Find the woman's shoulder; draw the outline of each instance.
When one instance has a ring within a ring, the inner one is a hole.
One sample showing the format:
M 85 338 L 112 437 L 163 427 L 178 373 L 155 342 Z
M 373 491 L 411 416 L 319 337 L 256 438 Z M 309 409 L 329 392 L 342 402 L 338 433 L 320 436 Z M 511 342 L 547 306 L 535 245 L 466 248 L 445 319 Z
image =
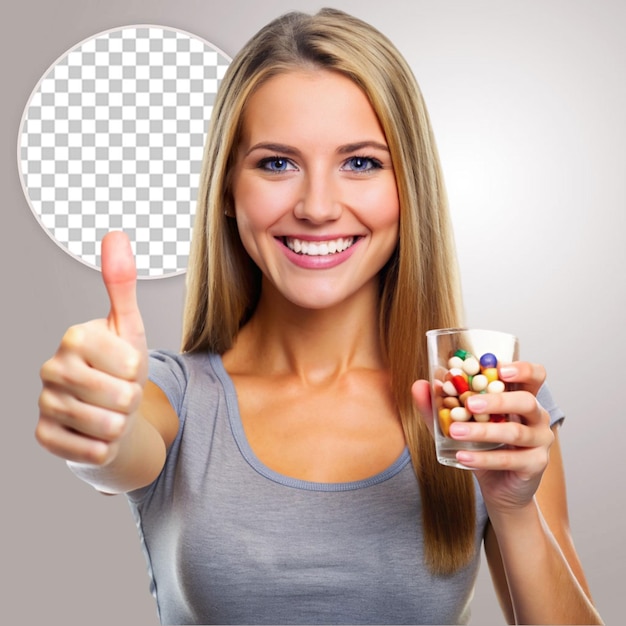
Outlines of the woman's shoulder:
M 544 383 L 539 390 L 537 394 L 537 400 L 542 407 L 550 414 L 550 425 L 553 426 L 557 424 L 561 425 L 565 418 L 565 413 L 557 403 L 554 398 L 548 385 Z
M 151 350 L 149 356 L 149 379 L 165 393 L 173 407 L 178 411 L 187 392 L 195 388 L 197 382 L 201 382 L 204 391 L 213 386 L 220 385 L 221 359 L 219 355 L 205 351 L 189 353 L 179 353 L 169 350 Z
M 161 371 L 169 371 L 189 377 L 196 372 L 215 373 L 217 363 L 221 361 L 220 355 L 206 351 L 190 352 L 177 352 L 167 349 L 153 349 L 149 351 L 150 373 Z

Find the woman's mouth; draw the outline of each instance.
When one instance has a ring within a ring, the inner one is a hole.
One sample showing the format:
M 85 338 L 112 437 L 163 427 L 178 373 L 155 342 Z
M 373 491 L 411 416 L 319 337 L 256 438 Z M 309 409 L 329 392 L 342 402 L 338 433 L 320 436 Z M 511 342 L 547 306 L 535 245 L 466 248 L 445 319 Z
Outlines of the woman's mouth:
M 325 256 L 342 252 L 353 246 L 358 237 L 344 237 L 333 239 L 318 241 L 314 241 L 304 240 L 292 237 L 283 237 L 282 240 L 286 247 L 297 254 L 305 256 Z

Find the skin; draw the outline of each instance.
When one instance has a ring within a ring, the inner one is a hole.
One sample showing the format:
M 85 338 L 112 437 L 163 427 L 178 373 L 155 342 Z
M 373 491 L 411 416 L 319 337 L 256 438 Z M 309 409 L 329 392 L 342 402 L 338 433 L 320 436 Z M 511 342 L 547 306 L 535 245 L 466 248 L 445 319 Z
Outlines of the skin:
M 389 466 L 404 450 L 403 432 L 393 404 L 378 342 L 375 315 L 379 273 L 397 245 L 399 206 L 391 159 L 380 124 L 364 94 L 347 78 L 327 72 L 299 72 L 277 76 L 258 89 L 247 105 L 233 183 L 237 222 L 244 247 L 263 272 L 262 298 L 255 315 L 239 335 L 233 349 L 224 355 L 224 363 L 237 388 L 244 428 L 253 449 L 265 464 L 286 474 L 309 480 L 339 482 L 366 478 Z M 341 255 L 293 256 L 283 243 L 285 237 L 317 243 L 351 238 L 357 242 Z M 276 384 L 283 391 L 276 402 Z
M 263 271 L 262 294 L 257 310 L 222 360 L 237 389 L 243 425 L 251 447 L 262 462 L 285 475 L 318 482 L 344 482 L 367 478 L 389 467 L 403 451 L 405 443 L 380 348 L 377 325 L 378 274 L 397 243 L 399 207 L 391 160 L 377 119 L 363 93 L 347 79 L 326 71 L 296 71 L 272 78 L 254 93 L 245 111 L 242 137 L 232 178 L 237 223 L 246 250 Z M 43 366 L 37 439 L 49 451 L 68 460 L 75 473 L 104 493 L 120 493 L 149 484 L 158 476 L 178 427 L 178 418 L 160 389 L 146 380 L 147 356 L 145 334 L 135 295 L 136 272 L 128 239 L 121 233 L 109 233 L 102 243 L 103 278 L 112 304 L 108 317 L 68 329 L 55 355 Z M 556 430 L 550 430 L 548 414 L 534 400 L 546 373 L 541 366 L 523 362 L 500 368 L 501 378 L 516 383 L 519 390 L 486 397 L 487 407 L 473 407 L 474 412 L 513 413 L 521 416 L 521 423 L 454 424 L 450 433 L 459 440 L 494 441 L 509 443 L 509 449 L 469 454 L 459 452 L 459 458 L 476 472 L 490 517 L 484 548 L 506 619 L 520 623 L 599 623 L 569 532 L 564 478 Z M 317 243 L 339 238 L 357 243 L 336 257 L 300 258 L 284 244 L 295 239 Z M 432 422 L 428 382 L 417 380 L 412 389 L 417 408 Z

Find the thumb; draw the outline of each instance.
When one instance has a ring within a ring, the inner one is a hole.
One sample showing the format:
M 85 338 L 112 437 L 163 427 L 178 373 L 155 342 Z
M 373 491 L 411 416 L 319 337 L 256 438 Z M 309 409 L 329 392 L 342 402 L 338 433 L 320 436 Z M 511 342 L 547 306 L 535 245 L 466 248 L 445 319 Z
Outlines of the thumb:
M 120 231 L 115 231 L 107 234 L 102 240 L 101 259 L 101 267 L 103 278 L 108 294 L 111 308 L 108 318 L 109 327 L 120 337 L 142 352 L 146 351 L 146 342 L 143 321 L 138 307 L 136 295 L 136 282 L 137 272 L 130 242 L 126 234 Z
M 433 415 L 431 398 L 430 383 L 425 380 L 416 380 L 411 389 L 414 402 L 424 421 L 432 434 L 433 426 Z

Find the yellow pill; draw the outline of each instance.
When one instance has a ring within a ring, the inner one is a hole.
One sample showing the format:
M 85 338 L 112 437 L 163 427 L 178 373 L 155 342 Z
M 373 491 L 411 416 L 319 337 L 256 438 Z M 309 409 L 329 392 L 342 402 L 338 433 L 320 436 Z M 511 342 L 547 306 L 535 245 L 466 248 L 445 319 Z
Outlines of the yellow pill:
M 451 413 L 450 409 L 443 408 L 440 409 L 438 414 L 440 430 L 445 437 L 449 437 L 449 431 L 450 425 L 452 421 L 450 413 Z
M 483 375 L 487 378 L 488 382 L 492 382 L 496 380 L 498 380 L 498 372 L 497 368 L 487 368 L 482 371 Z

